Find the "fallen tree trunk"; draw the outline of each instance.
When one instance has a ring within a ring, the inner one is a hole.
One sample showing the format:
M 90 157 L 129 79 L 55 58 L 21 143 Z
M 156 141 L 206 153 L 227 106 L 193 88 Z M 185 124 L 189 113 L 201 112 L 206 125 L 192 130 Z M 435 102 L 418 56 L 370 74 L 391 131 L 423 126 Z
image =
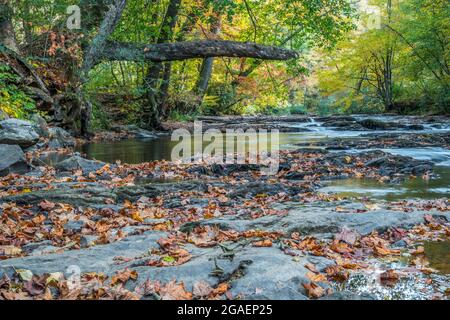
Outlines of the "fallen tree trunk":
M 106 42 L 104 49 L 100 54 L 99 60 L 107 60 L 111 61 L 116 60 L 137 61 L 149 61 L 158 62 L 184 60 L 197 58 L 220 57 L 244 57 L 268 60 L 287 60 L 299 57 L 296 51 L 283 48 L 261 45 L 255 43 L 217 40 L 203 40 L 201 41 L 194 41 L 156 44 L 141 44 L 118 42 Z

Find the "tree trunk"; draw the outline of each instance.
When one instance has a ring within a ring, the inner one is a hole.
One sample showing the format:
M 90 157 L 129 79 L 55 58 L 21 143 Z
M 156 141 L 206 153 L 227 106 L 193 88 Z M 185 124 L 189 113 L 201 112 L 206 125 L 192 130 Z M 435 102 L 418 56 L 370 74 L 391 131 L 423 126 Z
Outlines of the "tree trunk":
M 146 93 L 146 103 L 143 108 L 143 122 L 144 126 L 152 128 L 160 128 L 159 93 L 160 75 L 163 69 L 163 65 L 160 61 L 152 64 L 145 79 Z M 167 9 L 167 11 L 161 26 L 161 31 L 157 41 L 158 44 L 171 40 L 173 35 L 173 30 L 175 27 L 177 21 L 181 0 L 171 0 Z
M 18 53 L 19 51 L 16 40 L 13 26 L 12 21 L 13 11 L 10 5 L 10 0 L 0 0 L 0 44 L 2 44 L 6 47 L 13 51 Z
M 197 95 L 197 99 L 199 106 L 202 102 L 205 94 L 209 84 L 210 79 L 212 75 L 214 60 L 212 56 L 207 58 L 203 59 L 199 75 L 194 92 Z M 215 17 L 211 25 L 211 29 L 210 30 L 213 37 L 216 38 L 220 31 L 221 26 L 220 17 Z

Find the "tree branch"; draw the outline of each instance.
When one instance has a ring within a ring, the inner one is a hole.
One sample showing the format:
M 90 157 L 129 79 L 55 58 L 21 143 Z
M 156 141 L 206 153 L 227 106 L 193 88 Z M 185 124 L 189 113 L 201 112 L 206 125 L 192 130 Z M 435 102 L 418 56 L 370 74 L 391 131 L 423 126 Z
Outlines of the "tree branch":
M 247 57 L 266 60 L 287 60 L 299 57 L 298 53 L 292 50 L 246 42 L 225 41 L 217 40 L 203 40 L 199 41 L 179 42 L 172 43 L 150 44 L 141 44 L 117 42 L 106 42 L 104 49 L 100 54 L 99 60 L 151 61 L 155 62 L 174 61 L 198 58 L 219 57 Z

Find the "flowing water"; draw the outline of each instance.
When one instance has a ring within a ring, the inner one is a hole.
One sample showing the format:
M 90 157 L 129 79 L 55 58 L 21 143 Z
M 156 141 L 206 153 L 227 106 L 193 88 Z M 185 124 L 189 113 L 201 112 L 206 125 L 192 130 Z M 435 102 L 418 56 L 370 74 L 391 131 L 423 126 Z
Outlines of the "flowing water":
M 434 147 L 432 148 L 402 148 L 382 149 L 382 151 L 398 155 L 409 156 L 417 159 L 433 161 L 436 165 L 433 176 L 429 179 L 415 178 L 396 184 L 381 183 L 372 179 L 351 179 L 329 181 L 320 192 L 333 193 L 349 197 L 367 197 L 387 201 L 396 201 L 410 199 L 432 199 L 449 198 L 450 192 L 450 149 Z M 404 277 L 392 287 L 387 287 L 379 283 L 379 275 L 388 268 L 405 268 L 408 264 L 408 256 L 396 262 L 390 262 L 374 261 L 374 268 L 368 273 L 354 274 L 339 290 L 348 290 L 359 294 L 370 293 L 380 299 L 429 299 L 434 288 L 427 284 L 426 276 L 420 273 Z M 132 164 L 163 159 L 170 160 L 173 147 L 179 143 L 171 140 L 170 136 L 162 136 L 155 139 L 132 139 L 107 143 L 103 142 L 84 145 L 78 150 L 90 158 L 112 163 L 118 160 Z M 280 149 L 298 149 L 298 143 L 309 147 L 316 142 L 338 137 L 348 139 L 357 139 L 368 132 L 354 131 L 339 131 L 324 127 L 321 123 L 312 118 L 309 122 L 295 124 L 291 126 L 308 130 L 307 132 L 293 133 L 281 133 L 279 141 Z M 439 272 L 430 276 L 436 284 L 442 286 L 439 292 L 444 292 L 448 286 L 448 276 L 450 272 L 450 242 L 424 242 L 425 255 L 430 267 Z M 430 134 L 450 131 L 450 127 L 445 124 L 424 124 L 425 130 L 419 131 L 407 131 L 411 133 L 421 132 Z M 397 121 L 399 118 L 379 116 L 374 118 L 383 121 Z M 193 136 L 192 143 L 202 143 L 201 136 Z M 370 131 L 371 134 L 388 132 L 386 131 Z M 368 150 L 345 150 L 356 153 Z M 203 143 L 204 147 L 209 143 Z

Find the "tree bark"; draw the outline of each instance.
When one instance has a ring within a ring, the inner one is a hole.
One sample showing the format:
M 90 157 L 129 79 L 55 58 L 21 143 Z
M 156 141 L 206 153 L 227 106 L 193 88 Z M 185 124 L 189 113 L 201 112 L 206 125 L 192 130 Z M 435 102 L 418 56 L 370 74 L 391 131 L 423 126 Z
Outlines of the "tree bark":
M 202 102 L 210 81 L 212 75 L 214 60 L 212 56 L 207 58 L 203 59 L 198 79 L 194 91 L 197 96 L 199 106 Z M 215 37 L 220 33 L 221 25 L 220 18 L 218 15 L 212 22 L 210 30 L 213 37 Z
M 146 77 L 144 80 L 146 88 L 147 101 L 143 109 L 143 117 L 144 127 L 160 128 L 160 114 L 159 110 L 160 104 L 158 100 L 160 96 L 158 91 L 158 87 L 160 80 L 160 75 L 163 70 L 163 63 L 159 62 L 154 62 L 150 68 Z M 179 9 L 181 4 L 181 0 L 171 0 L 168 7 L 163 21 L 161 25 L 161 30 L 157 40 L 158 44 L 171 40 L 173 36 L 173 31 L 177 21 Z M 170 76 L 170 70 L 164 75 L 164 77 Z
M 213 57 L 246 57 L 267 60 L 288 60 L 298 57 L 298 52 L 291 50 L 277 47 L 261 45 L 257 43 L 216 40 L 203 40 L 199 41 L 195 41 L 155 44 L 146 45 L 142 44 L 118 42 L 107 42 L 102 53 L 100 55 L 100 59 L 108 61 L 115 60 L 122 60 L 139 62 L 146 61 L 162 62 L 167 61 L 177 61 L 189 59 Z
M 9 0 L 0 0 L 0 44 L 2 44 L 6 47 L 13 51 L 18 53 L 19 51 L 16 40 L 12 20 L 13 11 L 10 5 Z

